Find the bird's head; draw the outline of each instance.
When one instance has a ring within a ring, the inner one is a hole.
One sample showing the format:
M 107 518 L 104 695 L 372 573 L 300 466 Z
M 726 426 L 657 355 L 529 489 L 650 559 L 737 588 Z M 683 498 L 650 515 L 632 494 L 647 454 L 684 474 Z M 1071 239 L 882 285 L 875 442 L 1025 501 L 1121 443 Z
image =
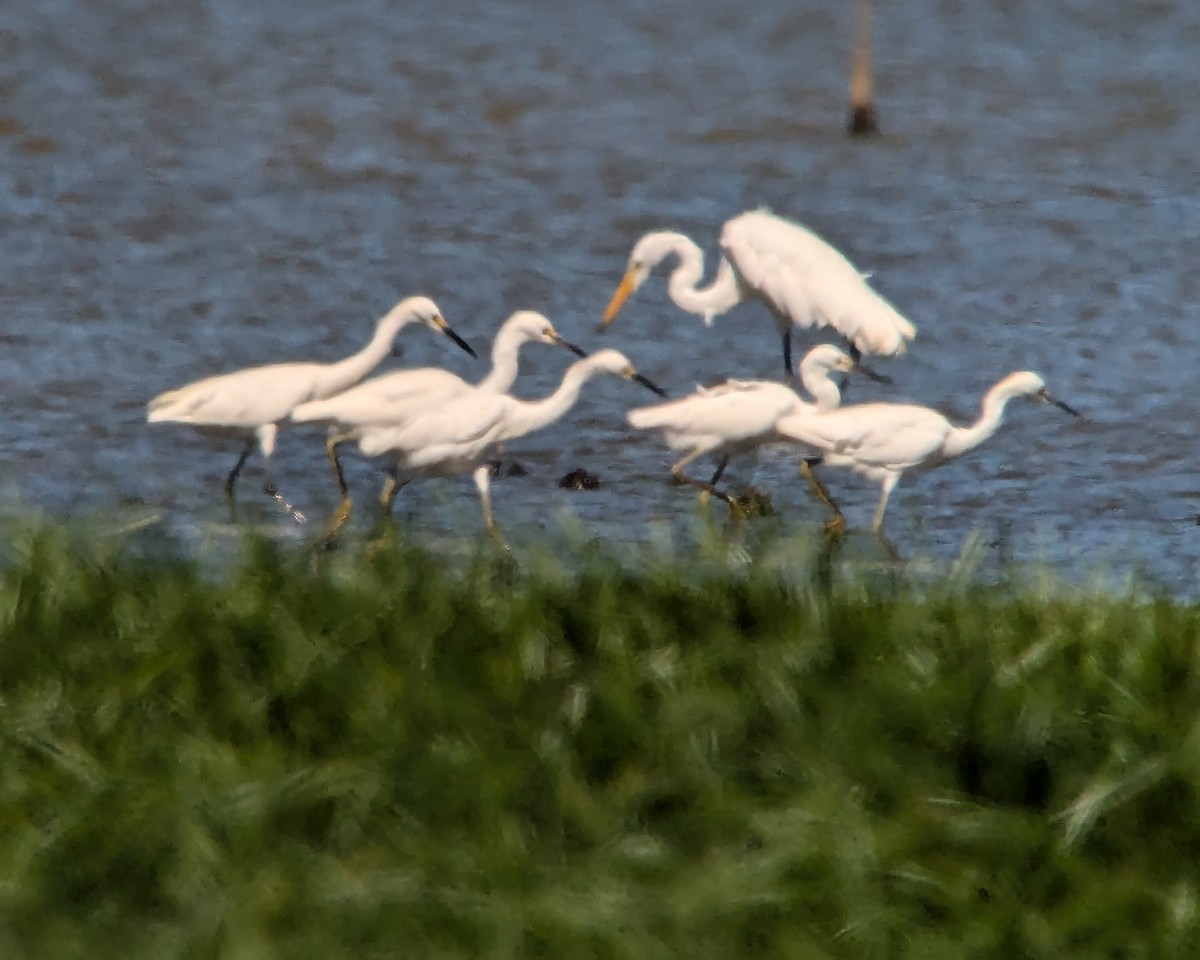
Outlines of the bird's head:
M 820 344 L 812 349 L 806 354 L 801 363 L 801 369 L 808 367 L 820 372 L 841 372 L 848 373 L 856 369 L 856 363 L 847 353 L 838 347 L 831 344 Z
M 594 371 L 610 373 L 635 382 L 661 397 L 667 397 L 666 392 L 640 373 L 636 369 L 624 354 L 614 349 L 604 349 L 591 355 L 580 363 L 585 364 Z
M 579 357 L 587 357 L 587 352 L 564 339 L 558 332 L 548 318 L 536 311 L 522 310 L 512 314 L 503 326 L 503 332 L 516 337 L 521 342 L 540 342 L 563 347 Z
M 636 243 L 630 255 L 624 276 L 605 311 L 599 328 L 601 332 L 606 329 L 626 302 L 647 278 L 655 266 L 672 253 L 676 251 L 679 234 L 667 231 L 659 231 L 646 234 Z
M 405 322 L 419 322 L 450 339 L 463 350 L 473 357 L 477 356 L 476 351 L 449 326 L 435 302 L 428 297 L 416 296 L 402 301 L 393 309 L 392 314 L 402 316 Z
M 1066 403 L 1052 396 L 1048 390 L 1042 377 L 1031 371 L 1021 371 L 1010 375 L 1001 382 L 1006 384 L 1011 395 L 1018 396 L 1027 396 L 1038 402 L 1051 404 L 1076 417 L 1083 417 L 1078 411 Z

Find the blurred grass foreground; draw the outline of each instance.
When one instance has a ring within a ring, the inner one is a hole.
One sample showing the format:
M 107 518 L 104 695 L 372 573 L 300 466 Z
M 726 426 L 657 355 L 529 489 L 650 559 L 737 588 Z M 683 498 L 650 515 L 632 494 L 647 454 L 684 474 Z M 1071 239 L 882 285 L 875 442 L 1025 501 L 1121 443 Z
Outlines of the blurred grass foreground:
M 316 563 L 306 549 L 252 542 L 225 572 L 174 552 L 95 542 L 46 525 L 9 544 L 0 575 L 0 958 L 32 957 L 929 958 L 1167 957 L 1200 955 L 1200 742 L 1197 605 L 1163 598 L 1049 593 L 1018 587 L 890 583 L 829 589 L 755 565 L 622 564 L 598 554 L 511 566 L 488 554 L 452 560 L 414 545 L 339 551 Z

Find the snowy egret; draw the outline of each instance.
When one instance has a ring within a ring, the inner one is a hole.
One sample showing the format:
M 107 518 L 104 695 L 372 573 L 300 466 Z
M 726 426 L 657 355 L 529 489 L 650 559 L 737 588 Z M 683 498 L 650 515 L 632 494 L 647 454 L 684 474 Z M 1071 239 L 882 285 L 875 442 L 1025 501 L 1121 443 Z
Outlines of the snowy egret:
M 872 531 L 881 537 L 883 520 L 890 494 L 904 472 L 911 469 L 931 469 L 962 456 L 991 437 L 1000 426 L 1008 401 L 1024 396 L 1052 404 L 1079 418 L 1078 411 L 1050 395 L 1041 376 L 1025 370 L 1005 376 L 983 395 L 980 417 L 970 426 L 956 426 L 935 410 L 914 404 L 872 403 L 848 406 L 815 415 L 785 416 L 775 427 L 784 436 L 814 447 L 820 454 L 803 462 L 805 475 L 822 491 L 810 468 L 819 464 L 846 468 L 881 483 L 881 496 L 872 521 Z M 825 491 L 822 499 L 834 513 L 832 530 L 844 530 L 844 520 L 839 509 Z
M 785 372 L 792 376 L 791 334 L 793 327 L 829 326 L 849 342 L 851 355 L 857 359 L 859 354 L 893 356 L 902 352 L 916 333 L 915 326 L 869 286 L 864 277 L 841 253 L 809 229 L 760 209 L 742 214 L 724 223 L 720 242 L 722 254 L 714 280 L 708 287 L 698 288 L 704 272 L 702 250 L 685 235 L 668 231 L 647 233 L 634 245 L 625 274 L 605 311 L 600 327 L 604 330 L 657 264 L 673 254 L 679 261 L 669 277 L 668 293 L 677 306 L 702 317 L 706 324 L 744 300 L 759 300 L 770 309 L 782 338 Z
M 766 443 L 783 439 L 775 430 L 776 423 L 784 416 L 835 409 L 840 403 L 840 390 L 831 375 L 835 372 L 850 372 L 854 367 L 854 360 L 834 345 L 822 344 L 809 351 L 800 364 L 801 381 L 816 402 L 805 401 L 789 386 L 777 382 L 732 380 L 713 388 L 701 388 L 691 395 L 674 401 L 632 410 L 626 416 L 633 428 L 659 430 L 670 449 L 686 451 L 685 455 L 671 467 L 671 474 L 678 481 L 714 494 L 733 506 L 732 498 L 714 488 L 732 457 L 752 450 Z M 710 454 L 718 456 L 717 470 L 707 483 L 686 476 L 683 471 L 691 462 Z
M 418 321 L 449 337 L 461 348 L 475 357 L 475 351 L 447 325 L 434 301 L 420 296 L 402 300 L 377 322 L 373 337 L 361 351 L 335 363 L 302 362 L 269 364 L 206 378 L 156 396 L 148 405 L 147 422 L 184 422 L 207 436 L 242 438 L 245 447 L 225 482 L 225 494 L 232 503 L 234 484 L 256 441 L 264 460 L 264 489 L 300 521 L 304 518 L 281 497 L 271 481 L 269 466 L 278 430 L 298 404 L 336 394 L 361 380 L 387 356 L 400 329 Z
M 633 380 L 662 396 L 665 392 L 636 371 L 628 359 L 616 350 L 606 349 L 571 364 L 558 387 L 549 397 L 535 401 L 524 401 L 503 393 L 491 394 L 471 390 L 429 410 L 399 428 L 373 427 L 364 430 L 358 441 L 360 450 L 367 456 L 387 455 L 392 461 L 389 476 L 380 497 L 383 507 L 389 511 L 397 488 L 418 476 L 450 476 L 471 471 L 479 494 L 485 525 L 490 533 L 498 537 L 491 506 L 490 489 L 491 458 L 498 445 L 543 428 L 562 417 L 578 399 L 583 384 L 598 374 L 607 373 Z M 346 500 L 339 511 L 335 531 L 349 515 L 350 505 Z
M 342 443 L 358 439 L 365 428 L 386 426 L 399 427 L 421 413 L 458 395 L 475 389 L 489 394 L 506 393 L 517 379 L 519 347 L 528 342 L 539 342 L 561 346 L 582 357 L 587 355 L 580 348 L 564 340 L 545 316 L 534 311 L 522 310 L 513 313 L 501 326 L 494 339 L 491 371 L 475 385 L 449 371 L 436 367 L 401 370 L 367 380 L 329 398 L 300 404 L 291 413 L 295 422 L 321 422 L 330 426 L 327 451 L 341 494 L 345 498 L 348 492 L 337 451 Z

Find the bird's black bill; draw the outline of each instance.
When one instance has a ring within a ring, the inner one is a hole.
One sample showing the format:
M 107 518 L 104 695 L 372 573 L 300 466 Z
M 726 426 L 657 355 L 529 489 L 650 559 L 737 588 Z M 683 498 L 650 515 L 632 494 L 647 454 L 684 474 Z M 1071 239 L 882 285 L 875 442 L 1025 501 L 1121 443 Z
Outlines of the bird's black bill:
M 630 379 L 646 388 L 661 397 L 665 398 L 668 396 L 667 392 L 655 384 L 650 380 L 641 374 L 635 373 Z
M 577 356 L 581 358 L 585 358 L 589 355 L 586 351 L 574 344 L 560 339 L 558 342 L 561 346 L 570 351 Z
M 1043 390 L 1040 395 L 1043 400 L 1061 409 L 1069 414 L 1078 418 L 1082 418 L 1082 414 L 1068 404 L 1051 396 L 1047 391 Z
M 454 331 L 450 327 L 446 326 L 443 331 L 451 340 L 463 350 L 473 357 L 477 357 L 476 351 Z
M 855 370 L 860 373 L 868 379 L 874 382 L 887 385 L 891 385 L 894 381 L 889 376 L 881 374 L 858 360 L 856 360 Z

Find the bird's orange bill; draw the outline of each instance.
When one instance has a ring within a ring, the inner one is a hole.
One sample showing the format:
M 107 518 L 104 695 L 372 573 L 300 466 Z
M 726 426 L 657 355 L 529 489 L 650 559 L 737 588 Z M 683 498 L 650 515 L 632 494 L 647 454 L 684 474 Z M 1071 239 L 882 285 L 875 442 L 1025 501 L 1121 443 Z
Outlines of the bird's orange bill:
M 1042 400 L 1051 404 L 1078 418 L 1082 418 L 1082 414 L 1066 403 L 1051 396 L 1047 390 L 1044 389 L 1039 392 L 1039 396 Z
M 639 373 L 635 373 L 629 378 L 634 382 L 639 384 L 661 397 L 668 398 L 667 392 Z
M 636 289 L 637 285 L 635 281 L 636 275 L 634 270 L 627 271 L 609 303 L 604 313 L 598 329 L 601 333 L 607 328 L 628 299 Z
M 464 340 L 447 324 L 445 320 L 439 317 L 435 322 L 439 330 L 463 350 L 473 357 L 477 357 L 475 350 Z

